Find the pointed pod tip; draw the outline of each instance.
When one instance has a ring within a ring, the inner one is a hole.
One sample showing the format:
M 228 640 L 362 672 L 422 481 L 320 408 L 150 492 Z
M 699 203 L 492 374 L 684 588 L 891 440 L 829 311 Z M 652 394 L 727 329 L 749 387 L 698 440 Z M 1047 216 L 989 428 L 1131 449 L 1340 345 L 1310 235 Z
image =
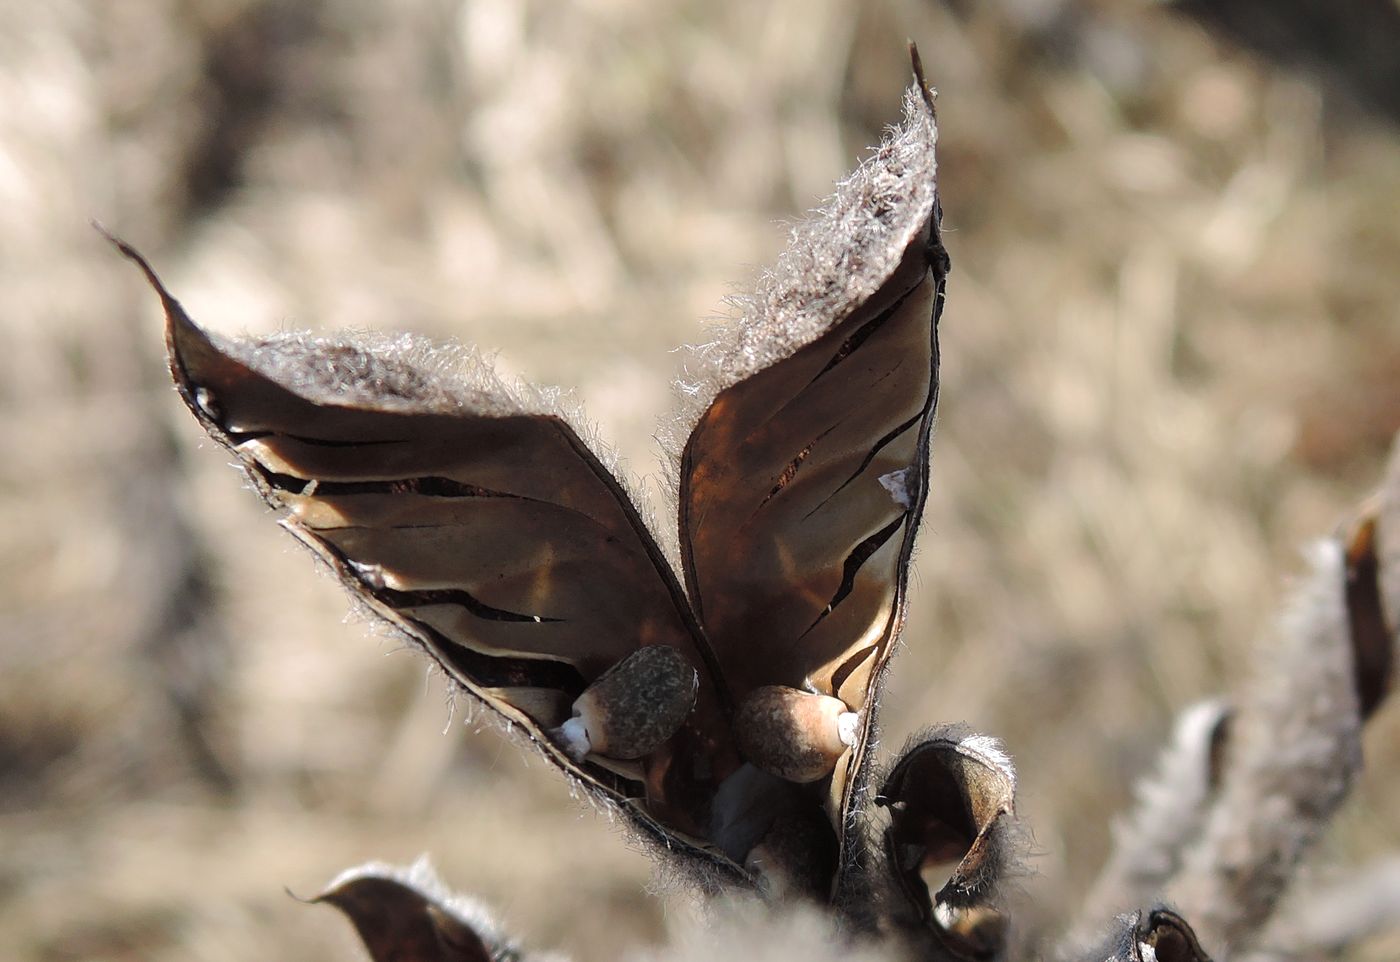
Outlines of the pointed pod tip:
M 134 247 L 111 232 L 100 222 L 93 220 L 92 225 L 119 253 L 137 266 L 160 298 L 166 316 L 165 339 L 170 372 L 179 392 L 198 419 L 210 430 L 217 428 L 218 414 L 217 400 L 208 386 L 202 384 L 210 370 L 225 369 L 231 365 L 241 369 L 242 364 L 222 350 L 205 330 L 194 321 L 165 286 L 147 259 Z
M 319 895 L 312 897 L 304 897 L 297 894 L 289 886 L 284 886 L 283 889 L 285 894 L 294 900 L 305 905 L 312 905 L 321 903 L 325 898 L 327 894 L 323 892 Z
M 1368 719 L 1385 699 L 1391 687 L 1394 670 L 1394 627 L 1387 616 L 1378 546 L 1378 511 L 1373 510 L 1366 513 L 1355 525 L 1344 541 L 1345 575 L 1344 594 L 1353 660 L 1353 673 L 1361 719 Z
M 207 342 L 207 338 L 202 330 L 189 316 L 177 299 L 169 292 L 147 259 L 134 247 L 107 229 L 105 225 L 94 219 L 90 223 L 121 255 L 135 264 L 141 271 L 152 288 L 160 298 L 167 318 L 167 345 L 173 361 L 179 355 L 184 353 L 185 341 L 192 336 L 196 337 L 202 342 Z M 173 372 L 178 382 L 180 378 L 179 372 Z
M 915 41 L 910 38 L 907 42 L 911 66 L 918 89 L 931 113 L 936 113 L 935 106 L 936 92 L 927 82 L 921 56 Z
M 146 258 L 134 247 L 107 229 L 100 221 L 93 219 L 89 224 L 124 257 L 136 264 L 160 297 L 168 313 L 172 308 L 179 310 L 178 302 L 171 296 Z

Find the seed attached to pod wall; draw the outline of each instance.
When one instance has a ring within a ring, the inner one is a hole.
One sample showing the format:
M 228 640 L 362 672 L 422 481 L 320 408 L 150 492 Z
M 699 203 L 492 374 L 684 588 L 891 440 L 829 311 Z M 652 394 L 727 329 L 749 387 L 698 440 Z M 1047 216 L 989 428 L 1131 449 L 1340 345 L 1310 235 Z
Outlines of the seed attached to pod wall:
M 831 773 L 842 754 L 856 742 L 859 717 L 839 699 L 783 686 L 764 686 L 751 691 L 740 705 L 735 720 L 736 737 L 740 751 L 756 767 L 786 780 L 801 783 L 816 781 Z
M 572 704 L 573 716 L 551 733 L 576 763 L 590 753 L 618 760 L 636 760 L 655 750 L 678 730 L 694 706 L 698 689 L 698 672 L 676 649 L 665 645 L 642 647 L 607 670 Z

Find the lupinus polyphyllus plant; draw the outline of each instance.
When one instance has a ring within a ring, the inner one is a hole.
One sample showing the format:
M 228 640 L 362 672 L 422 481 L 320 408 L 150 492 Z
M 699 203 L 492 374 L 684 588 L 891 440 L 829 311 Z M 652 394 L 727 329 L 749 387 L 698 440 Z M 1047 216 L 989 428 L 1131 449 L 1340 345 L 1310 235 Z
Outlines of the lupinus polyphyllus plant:
M 949 264 L 940 233 L 933 99 L 916 58 L 902 123 L 806 225 L 715 341 L 693 352 L 666 463 L 679 528 L 673 542 L 651 526 L 608 460 L 548 392 L 503 380 L 477 355 L 404 338 L 278 336 L 232 340 L 201 330 L 131 248 L 165 305 L 170 366 L 179 393 L 203 428 L 231 452 L 290 533 L 333 571 L 360 603 L 420 647 L 467 695 L 482 702 L 594 801 L 619 813 L 665 865 L 694 880 L 704 894 L 745 889 L 770 902 L 817 904 L 853 939 L 868 938 L 891 957 L 1192 962 L 1247 951 L 1271 919 L 1292 870 L 1342 798 L 1358 765 L 1358 727 L 1387 691 L 1400 596 L 1400 486 L 1394 477 L 1351 532 L 1320 545 L 1294 608 L 1262 651 L 1254 684 L 1238 699 L 1189 711 L 1079 922 L 1058 945 L 1029 945 L 1017 932 L 1011 890 L 1025 863 L 1027 835 L 1015 820 L 1015 769 L 996 740 L 950 724 L 921 733 L 884 766 L 874 760 L 880 694 L 903 623 L 909 560 L 929 484 L 929 448 L 938 388 L 938 331 Z M 425 871 L 366 866 L 341 877 L 321 898 L 349 914 L 374 958 L 435 962 L 512 957 L 517 952 Z

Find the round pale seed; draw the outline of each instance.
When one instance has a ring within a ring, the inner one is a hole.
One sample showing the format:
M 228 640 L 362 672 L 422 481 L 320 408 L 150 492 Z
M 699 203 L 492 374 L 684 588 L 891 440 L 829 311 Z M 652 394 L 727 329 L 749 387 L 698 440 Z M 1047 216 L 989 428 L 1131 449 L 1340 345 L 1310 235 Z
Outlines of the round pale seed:
M 756 767 L 786 780 L 801 783 L 817 781 L 832 772 L 842 754 L 855 742 L 858 730 L 858 717 L 839 699 L 783 686 L 764 686 L 751 691 L 741 703 L 735 718 L 736 739 L 741 753 Z

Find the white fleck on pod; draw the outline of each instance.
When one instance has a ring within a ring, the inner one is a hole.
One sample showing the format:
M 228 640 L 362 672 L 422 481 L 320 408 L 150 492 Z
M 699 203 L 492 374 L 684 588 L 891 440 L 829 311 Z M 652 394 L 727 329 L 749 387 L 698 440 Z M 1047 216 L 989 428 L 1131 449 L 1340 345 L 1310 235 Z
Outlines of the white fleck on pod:
M 639 759 L 655 750 L 678 730 L 694 706 L 698 689 L 698 672 L 676 649 L 666 645 L 647 645 L 613 665 L 573 702 L 572 717 L 550 732 L 577 763 L 590 753 L 617 760 Z
M 816 781 L 831 773 L 842 754 L 856 742 L 859 717 L 839 699 L 783 686 L 764 686 L 751 691 L 741 703 L 735 718 L 736 738 L 740 752 L 757 768 L 789 781 L 803 783 Z

